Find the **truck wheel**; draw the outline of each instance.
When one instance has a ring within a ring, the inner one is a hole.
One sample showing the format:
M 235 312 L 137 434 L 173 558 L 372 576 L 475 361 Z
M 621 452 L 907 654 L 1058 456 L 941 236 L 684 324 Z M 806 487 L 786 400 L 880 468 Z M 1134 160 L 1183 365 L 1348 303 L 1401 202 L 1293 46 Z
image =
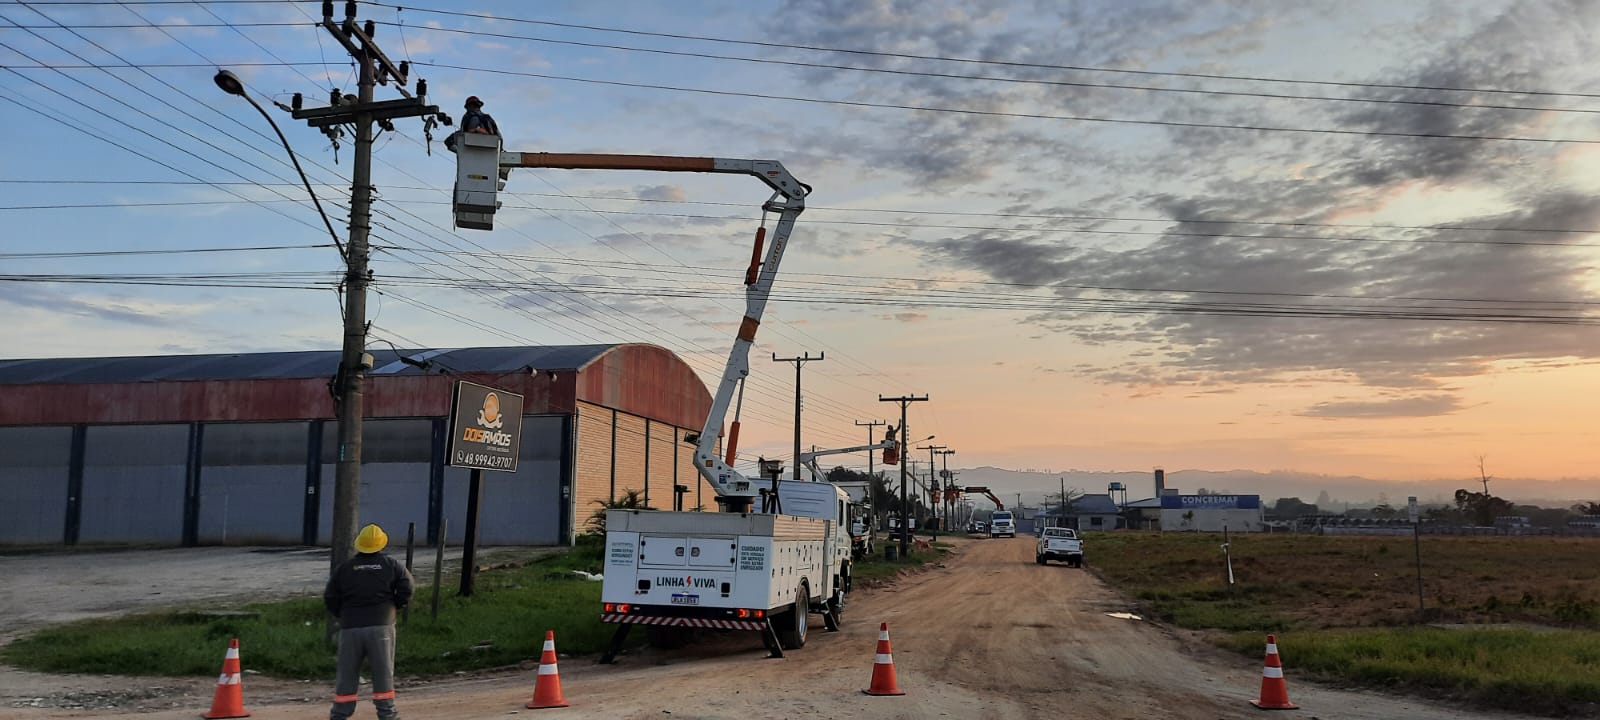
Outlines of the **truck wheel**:
M 1043 555 L 1036 555 L 1036 564 L 1041 565 L 1045 565 L 1047 562 Z
M 783 649 L 798 649 L 803 647 L 807 639 L 809 604 L 809 594 L 806 586 L 802 584 L 797 589 L 793 608 L 773 618 L 776 634 Z
M 845 595 L 843 590 L 835 591 L 833 598 L 828 601 L 826 610 L 823 616 L 826 629 L 830 632 L 837 632 L 840 628 L 845 601 Z

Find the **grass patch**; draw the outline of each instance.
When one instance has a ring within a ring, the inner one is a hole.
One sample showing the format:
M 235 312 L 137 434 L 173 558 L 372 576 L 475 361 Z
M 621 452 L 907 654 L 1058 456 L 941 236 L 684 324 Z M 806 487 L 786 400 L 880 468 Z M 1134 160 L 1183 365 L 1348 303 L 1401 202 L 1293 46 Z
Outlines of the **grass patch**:
M 189 611 L 168 611 L 73 623 L 44 630 L 0 648 L 0 660 L 31 671 L 184 676 L 213 674 L 219 669 L 229 638 L 239 637 L 243 667 L 276 677 L 325 680 L 334 674 L 334 651 L 323 643 L 324 611 L 319 597 L 246 605 L 239 608 L 255 615 L 212 617 Z M 586 540 L 571 551 L 519 566 L 485 571 L 477 576 L 473 598 L 457 597 L 454 582 L 443 583 L 438 621 L 429 620 L 431 585 L 418 584 L 409 622 L 399 628 L 396 652 L 396 670 L 403 675 L 432 675 L 516 664 L 539 655 L 546 629 L 554 629 L 561 652 L 582 654 L 602 651 L 614 628 L 599 621 L 600 583 L 574 577 L 571 570 L 600 571 L 602 543 Z
M 933 544 L 933 550 L 919 550 L 913 547 L 904 558 L 895 562 L 889 562 L 883 559 L 882 552 L 862 558 L 852 565 L 851 574 L 855 580 L 875 580 L 895 576 L 902 568 L 915 567 L 941 559 L 951 551 L 953 545 L 942 541 Z
M 1466 701 L 1476 706 L 1560 715 L 1578 712 L 1581 705 L 1600 703 L 1600 631 L 1544 631 L 1509 629 L 1450 629 L 1415 627 L 1387 629 L 1329 630 L 1286 634 L 1278 638 L 1284 663 L 1292 669 L 1327 678 L 1353 681 L 1368 686 L 1404 689 Z M 1248 655 L 1260 656 L 1264 647 L 1259 634 L 1236 633 L 1223 638 L 1221 645 Z
M 1220 536 L 1194 533 L 1089 533 L 1090 567 L 1111 585 L 1136 598 L 1147 616 L 1182 627 L 1219 631 L 1221 645 L 1259 659 L 1265 633 L 1277 633 L 1287 667 L 1327 679 L 1451 698 L 1481 705 L 1551 714 L 1594 714 L 1600 693 L 1600 577 L 1591 558 L 1600 545 L 1587 539 L 1533 538 L 1424 537 L 1422 545 L 1426 615 L 1419 616 L 1412 538 L 1291 535 L 1233 535 L 1230 539 L 1236 585 L 1227 585 Z M 1421 620 L 1454 624 L 1449 628 L 1420 625 Z M 1509 623 L 1538 628 L 1505 629 Z

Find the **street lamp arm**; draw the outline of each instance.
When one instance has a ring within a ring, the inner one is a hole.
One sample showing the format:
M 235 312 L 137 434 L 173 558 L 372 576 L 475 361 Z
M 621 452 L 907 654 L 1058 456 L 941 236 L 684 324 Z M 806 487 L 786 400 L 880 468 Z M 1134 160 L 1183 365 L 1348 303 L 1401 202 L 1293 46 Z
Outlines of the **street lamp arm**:
M 334 244 L 343 259 L 349 260 L 343 244 L 335 231 L 303 169 L 298 160 L 297 156 L 279 127 L 270 115 L 251 97 L 245 91 L 242 84 L 234 74 L 226 70 L 219 70 L 214 80 L 221 90 L 242 97 L 266 119 L 279 138 L 291 160 L 327 229 Z

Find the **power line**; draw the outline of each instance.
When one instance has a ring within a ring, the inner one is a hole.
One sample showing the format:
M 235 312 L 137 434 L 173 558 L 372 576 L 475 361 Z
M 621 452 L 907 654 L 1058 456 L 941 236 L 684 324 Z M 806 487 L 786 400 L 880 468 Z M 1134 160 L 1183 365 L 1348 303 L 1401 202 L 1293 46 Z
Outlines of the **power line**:
M 1419 301 L 1516 303 L 1600 306 L 1600 301 L 1420 296 L 1391 296 L 1255 291 L 1238 289 L 1218 290 L 1183 288 L 1113 286 L 1059 283 L 1029 283 L 852 274 L 786 272 L 786 285 L 863 288 L 863 282 L 894 282 L 989 287 L 1008 287 L 1057 290 L 1083 290 L 1136 293 L 1181 294 L 1204 294 L 1234 296 L 1347 299 L 1378 301 Z M 595 271 L 595 267 L 610 267 L 624 269 L 656 268 L 652 264 L 584 259 L 570 259 L 496 253 L 502 257 L 514 257 L 530 261 L 557 265 L 568 264 L 583 267 L 583 273 L 609 279 L 633 280 L 638 278 L 610 275 Z M 740 278 L 744 273 L 744 269 L 691 265 L 684 266 L 683 274 L 698 278 L 713 277 Z M 807 278 L 833 278 L 851 280 L 847 282 L 811 281 Z M 900 293 L 906 292 L 906 288 L 894 288 L 884 285 L 884 289 Z M 411 248 L 409 250 L 425 253 L 440 252 L 435 250 Z M 970 293 L 966 290 L 952 290 L 965 296 Z
M 335 247 L 331 244 L 301 244 L 297 245 L 281 245 L 238 247 L 223 247 L 135 250 L 117 250 L 66 252 L 30 252 L 0 253 L 0 258 L 21 260 L 38 259 L 61 259 L 103 257 L 172 255 L 185 254 L 199 254 L 319 249 Z
M 1198 79 L 1379 89 L 1526 95 L 1585 98 L 1600 98 L 1600 93 L 1430 85 L 1422 85 L 1297 79 L 1277 77 L 1170 71 L 1159 71 L 983 59 L 842 48 L 822 46 L 736 39 L 677 33 L 670 33 L 551 21 L 467 12 L 407 7 L 418 12 L 504 22 L 588 30 L 593 31 L 747 46 L 845 54 L 896 59 L 920 60 L 1016 68 L 1126 74 L 1130 75 Z M 398 8 L 402 6 L 372 1 L 371 5 Z
M 412 64 L 462 71 L 641 89 L 850 107 L 901 110 L 986 117 L 997 117 L 1166 127 L 1348 136 L 1381 137 L 1539 143 L 1544 144 L 1600 144 L 1600 139 L 1564 138 L 1547 138 L 1499 135 L 1480 135 L 1325 128 L 1298 128 L 1273 126 L 1104 117 L 938 107 L 921 105 L 814 98 L 785 95 L 608 80 L 457 65 L 437 62 L 418 61 Z
M 1108 221 L 1232 225 L 1260 225 L 1293 227 L 1386 230 L 1456 231 L 1495 233 L 1508 232 L 1564 234 L 1600 234 L 1600 228 L 1561 228 L 1465 225 L 1426 225 L 1329 223 L 1298 221 L 1102 215 L 1092 214 L 1011 213 L 808 205 L 807 212 L 811 214 L 832 212 L 1003 218 L 1103 222 Z M 40 179 L 0 178 L 0 184 L 33 184 L 219 185 L 275 185 L 275 183 L 224 181 L 210 182 L 162 180 Z M 646 203 L 748 208 L 746 203 L 680 200 L 586 194 L 519 192 L 519 196 Z M 391 190 L 438 191 L 442 188 L 424 186 L 386 185 Z M 299 187 L 298 183 L 276 183 L 280 185 Z M 717 217 L 713 216 L 681 216 L 695 218 Z
M 639 47 L 456 28 L 419 26 L 421 30 L 580 47 L 703 59 L 901 76 L 978 81 L 1047 87 L 1071 87 L 1217 96 L 1367 104 L 1422 106 L 1515 111 L 1596 114 L 1600 109 L 1496 104 L 1389 98 L 1371 98 L 1186 88 L 1021 78 L 847 65 Z M 398 24 L 380 21 L 380 25 L 400 26 Z
M 163 280 L 130 280 L 130 282 L 135 282 L 142 283 L 142 285 L 154 285 L 154 283 L 163 283 Z M 210 282 L 210 280 L 182 280 L 182 282 L 186 282 L 191 284 L 194 283 L 213 283 L 217 282 Z M 108 278 L 98 278 L 98 280 L 94 280 L 94 282 L 107 282 Z M 165 280 L 165 284 L 166 283 L 176 282 L 176 280 Z M 83 38 L 86 42 L 90 42 L 93 46 L 93 42 L 87 38 Z M 574 315 L 582 315 L 581 312 L 574 312 Z M 623 317 L 627 317 L 627 314 L 619 314 Z M 95 112 L 99 112 L 99 110 L 90 109 Z M 189 48 L 190 51 L 194 51 L 194 48 Z M 66 48 L 62 48 L 60 49 L 66 51 Z M 523 309 L 523 312 L 526 312 L 526 309 Z M 258 170 L 262 170 L 262 168 L 258 168 Z M 101 114 L 105 114 L 102 111 Z M 160 139 L 159 137 L 154 139 Z M 104 48 L 101 49 L 104 50 Z M 109 53 L 109 51 L 106 52 Z M 34 60 L 37 61 L 37 59 Z M 93 90 L 93 88 L 90 89 Z M 170 144 L 170 142 L 167 143 Z
M 84 69 L 161 69 L 216 68 L 212 63 L 133 63 L 129 62 L 117 63 L 52 63 L 39 62 L 30 65 L 0 64 L 0 68 L 13 69 L 44 69 L 61 70 Z M 230 67 L 285 67 L 320 66 L 326 64 L 319 62 L 261 62 L 228 62 L 220 64 Z M 0 26 L 0 30 L 10 27 L 26 28 L 35 26 Z M 43 28 L 58 29 L 53 26 L 36 26 Z

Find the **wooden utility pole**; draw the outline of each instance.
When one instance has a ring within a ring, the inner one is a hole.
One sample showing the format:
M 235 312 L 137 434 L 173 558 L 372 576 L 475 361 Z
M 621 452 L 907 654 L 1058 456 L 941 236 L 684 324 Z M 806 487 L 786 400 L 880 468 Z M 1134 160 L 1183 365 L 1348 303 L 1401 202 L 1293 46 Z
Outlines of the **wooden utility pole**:
M 907 468 L 909 461 L 907 453 L 901 452 L 900 491 L 900 530 L 899 557 L 903 560 L 908 556 L 910 533 L 907 492 Z M 925 394 L 919 397 L 911 395 L 887 398 L 880 395 L 879 402 L 894 402 L 900 404 L 900 423 L 898 435 L 902 449 L 904 450 L 909 441 L 907 422 L 907 408 L 911 402 L 928 401 L 929 397 Z
M 874 427 L 887 425 L 887 421 L 871 421 L 864 423 L 860 421 L 854 421 L 854 425 L 868 427 L 868 445 L 874 444 L 874 439 L 875 435 L 874 431 Z M 874 472 L 873 457 L 874 459 L 874 451 L 868 449 L 868 473 L 870 477 Z
M 793 479 L 798 482 L 802 480 L 801 473 L 801 422 L 802 406 L 801 377 L 802 367 L 805 363 L 813 361 L 821 361 L 825 359 L 825 352 L 819 353 L 819 357 L 811 358 L 808 350 L 803 356 L 790 358 L 778 358 L 774 352 L 772 358 L 774 362 L 789 362 L 794 364 L 796 370 L 794 438 L 793 445 Z
M 408 63 L 394 64 L 374 42 L 375 23 L 369 19 L 362 28 L 356 24 L 357 2 L 347 0 L 343 22 L 334 22 L 332 0 L 324 0 L 321 26 L 354 58 L 359 70 L 358 94 L 352 98 L 332 89 L 328 108 L 301 109 L 298 94 L 291 115 L 331 134 L 344 125 L 353 123 L 356 133 L 348 241 L 345 248 L 346 271 L 343 283 L 343 341 L 340 365 L 331 385 L 336 405 L 338 431 L 330 564 L 334 568 L 353 555 L 358 513 L 363 431 L 365 374 L 372 366 L 371 356 L 365 353 L 367 323 L 365 315 L 372 188 L 371 176 L 374 124 L 393 129 L 392 118 L 439 115 L 438 108 L 425 103 L 426 83 L 419 80 L 416 97 L 405 91 L 409 69 Z M 404 99 L 374 102 L 374 86 L 393 80 Z

